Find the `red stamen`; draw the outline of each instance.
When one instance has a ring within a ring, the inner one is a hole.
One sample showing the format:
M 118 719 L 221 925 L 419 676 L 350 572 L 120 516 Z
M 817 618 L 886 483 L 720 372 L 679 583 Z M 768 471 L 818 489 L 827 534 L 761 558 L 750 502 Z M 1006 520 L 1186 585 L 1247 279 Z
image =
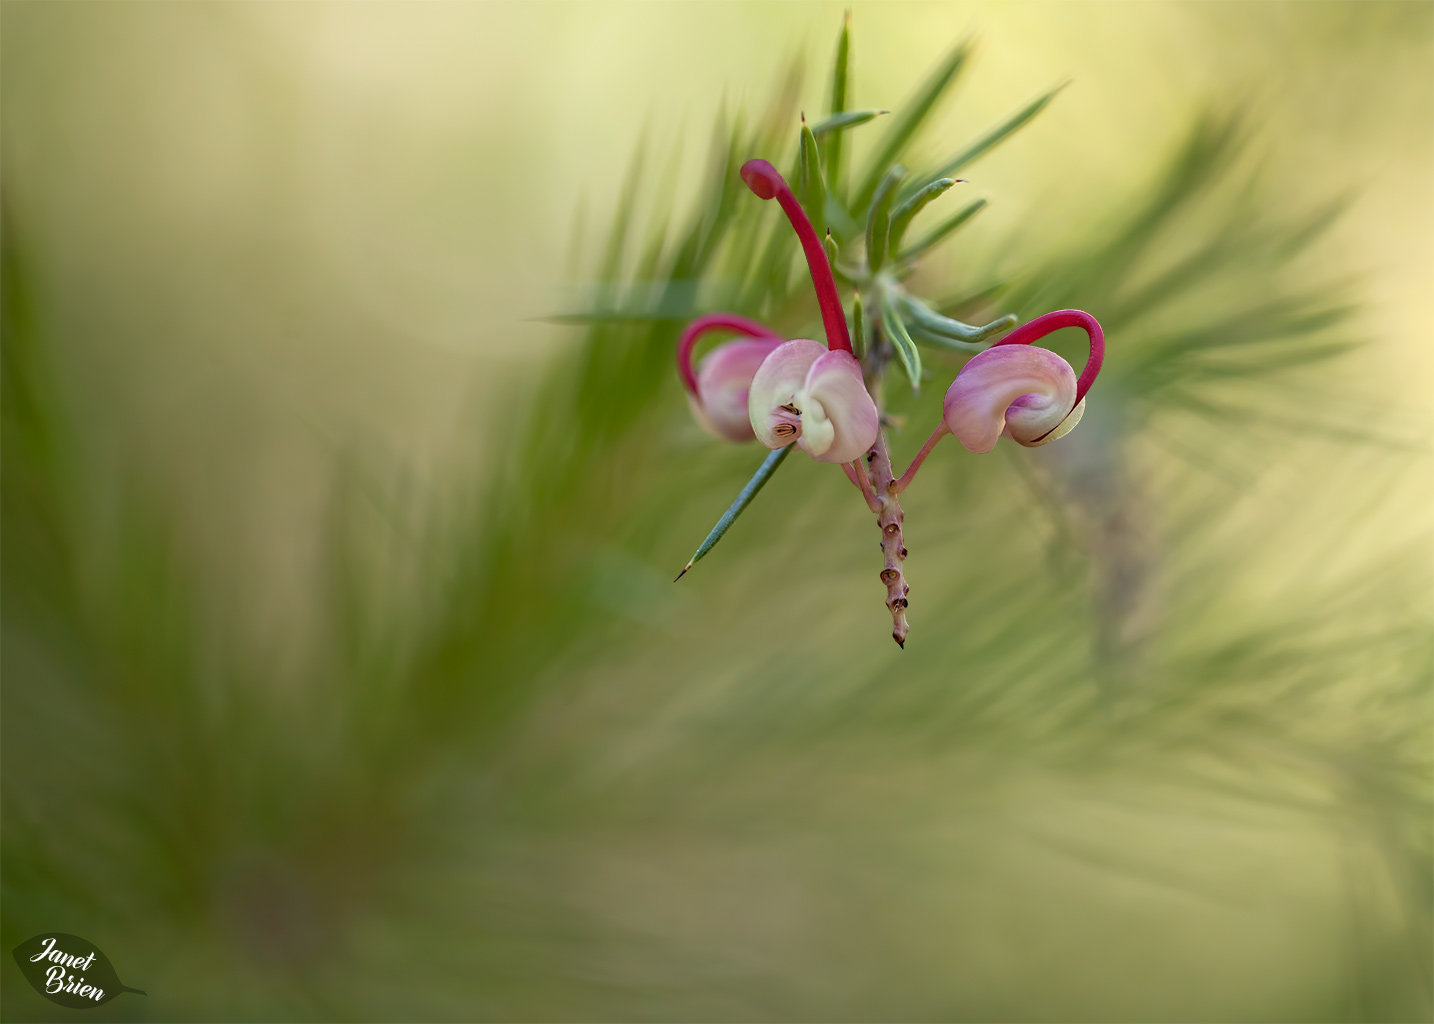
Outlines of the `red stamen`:
M 754 158 L 743 165 L 740 174 L 745 184 L 761 199 L 777 199 L 797 234 L 805 254 L 820 307 L 829 349 L 852 352 L 844 309 L 839 298 L 834 277 L 821 241 L 802 207 L 783 178 L 769 162 Z
M 1078 379 L 1074 405 L 1078 405 L 1087 394 L 1102 366 L 1105 348 L 1102 328 L 1092 315 L 1080 310 L 1068 309 L 1047 313 L 1016 328 L 993 345 L 1030 344 L 1057 330 L 1067 327 L 1079 327 L 1087 333 L 1089 341 L 1088 359 Z
M 694 398 L 698 397 L 697 378 L 692 366 L 691 356 L 692 350 L 701 335 L 713 330 L 726 329 L 754 338 L 780 338 L 779 334 L 760 322 L 733 313 L 717 312 L 697 317 L 686 326 L 680 338 L 676 353 L 677 365 L 684 384 Z

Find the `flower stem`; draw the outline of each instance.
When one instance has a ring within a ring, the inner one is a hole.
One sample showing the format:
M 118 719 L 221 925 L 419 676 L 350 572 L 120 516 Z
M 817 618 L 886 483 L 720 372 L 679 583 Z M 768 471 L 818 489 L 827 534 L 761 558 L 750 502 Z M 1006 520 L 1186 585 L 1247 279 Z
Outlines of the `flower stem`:
M 943 420 L 931 434 L 921 448 L 904 474 L 890 485 L 893 494 L 899 494 L 908 487 L 920 467 L 939 441 L 950 432 Z
M 755 159 L 745 162 L 740 171 L 741 179 L 761 199 L 777 199 L 798 237 L 804 251 L 820 307 L 829 349 L 853 352 L 844 311 L 837 290 L 835 280 L 822 243 L 806 213 L 779 172 L 766 160 Z
M 872 488 L 870 480 L 864 467 L 860 466 L 860 460 L 855 460 L 851 463 L 842 464 L 843 470 L 851 481 L 862 493 L 871 511 L 878 514 L 881 510 L 881 503 Z

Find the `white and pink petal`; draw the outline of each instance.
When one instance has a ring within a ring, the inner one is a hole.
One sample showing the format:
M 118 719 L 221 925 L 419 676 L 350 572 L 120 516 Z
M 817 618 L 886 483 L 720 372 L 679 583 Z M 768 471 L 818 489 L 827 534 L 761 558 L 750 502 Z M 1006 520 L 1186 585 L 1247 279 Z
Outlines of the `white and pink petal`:
M 1053 351 L 1029 345 L 996 346 L 974 356 L 961 370 L 945 396 L 944 419 L 946 426 L 970 452 L 990 452 L 1003 432 L 1026 447 L 1046 443 L 1057 430 L 1068 431 L 1079 418 L 1075 413 L 1076 376 L 1070 365 Z

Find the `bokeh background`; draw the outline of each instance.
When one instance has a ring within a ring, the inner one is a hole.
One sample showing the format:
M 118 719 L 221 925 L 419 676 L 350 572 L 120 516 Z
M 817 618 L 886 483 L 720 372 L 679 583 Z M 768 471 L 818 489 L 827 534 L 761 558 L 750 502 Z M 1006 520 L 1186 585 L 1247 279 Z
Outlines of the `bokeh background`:
M 821 112 L 842 6 L 826 4 L 7 3 L 0 7 L 4 268 L 3 944 L 55 929 L 92 939 L 144 996 L 125 995 L 95 1013 L 132 1020 L 1430 1020 L 1432 996 L 1430 390 L 1434 382 L 1434 7 L 1417 3 L 853 3 L 855 105 L 897 108 L 944 52 L 974 34 L 977 55 L 911 151 L 928 164 L 1054 85 L 1071 82 L 1032 124 L 962 173 L 990 206 L 921 271 L 917 291 L 954 309 L 1029 315 L 1077 304 L 1106 322 L 1111 353 L 1082 428 L 1055 446 L 975 457 L 942 447 L 906 499 L 912 634 L 904 653 L 890 642 L 871 516 L 833 470 L 793 458 L 708 560 L 675 587 L 670 579 L 759 459 L 708 440 L 690 420 L 669 357 L 683 313 L 759 296 L 749 313 L 809 334 L 817 316 L 794 262 L 754 293 L 740 275 L 777 215 L 747 196 L 694 291 L 681 244 L 705 237 L 727 158 L 790 158 L 798 110 Z M 933 424 L 944 379 L 898 402 L 900 464 Z M 5 1019 L 66 1019 L 8 965 L 2 972 Z M 859 166 L 880 126 L 850 133 Z

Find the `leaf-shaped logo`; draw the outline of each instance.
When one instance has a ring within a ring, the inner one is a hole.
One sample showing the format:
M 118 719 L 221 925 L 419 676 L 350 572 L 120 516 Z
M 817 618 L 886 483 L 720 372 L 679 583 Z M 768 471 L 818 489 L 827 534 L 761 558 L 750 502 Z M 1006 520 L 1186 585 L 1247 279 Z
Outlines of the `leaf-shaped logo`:
M 14 955 L 22 973 L 38 992 L 57 1004 L 71 1008 L 98 1007 L 123 992 L 144 995 L 143 991 L 123 985 L 107 957 L 91 942 L 73 934 L 50 932 L 35 936 L 15 948 Z

